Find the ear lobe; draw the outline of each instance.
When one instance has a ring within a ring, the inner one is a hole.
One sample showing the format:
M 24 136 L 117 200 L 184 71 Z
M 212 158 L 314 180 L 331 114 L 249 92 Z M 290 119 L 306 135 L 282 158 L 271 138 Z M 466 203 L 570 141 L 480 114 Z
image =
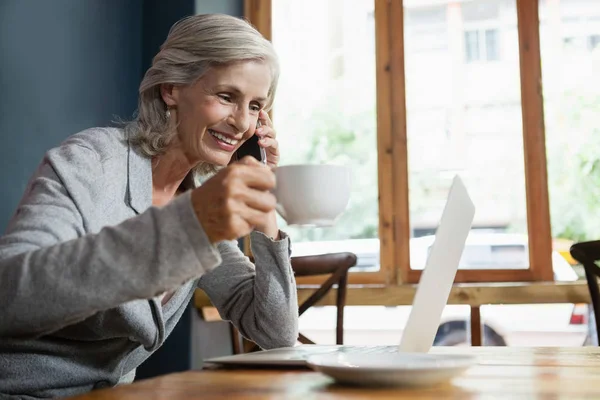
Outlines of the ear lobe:
M 161 96 L 163 100 L 168 107 L 173 107 L 177 105 L 178 95 L 178 91 L 174 84 L 161 84 L 160 89 Z

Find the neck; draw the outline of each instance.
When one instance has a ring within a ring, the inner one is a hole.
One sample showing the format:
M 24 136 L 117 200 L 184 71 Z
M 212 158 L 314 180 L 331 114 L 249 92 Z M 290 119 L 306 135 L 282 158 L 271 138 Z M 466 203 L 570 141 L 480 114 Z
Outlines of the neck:
M 195 165 L 188 160 L 184 151 L 177 143 L 173 143 L 164 154 L 156 157 L 152 160 L 152 178 L 153 192 L 165 196 L 170 197 L 174 196 L 183 181 Z

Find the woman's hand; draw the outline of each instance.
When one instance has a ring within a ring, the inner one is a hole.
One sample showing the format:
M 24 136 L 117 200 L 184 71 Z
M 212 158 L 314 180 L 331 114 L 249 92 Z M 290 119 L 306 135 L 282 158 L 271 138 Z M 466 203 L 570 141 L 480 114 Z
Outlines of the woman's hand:
M 193 208 L 198 219 L 212 244 L 225 240 L 235 240 L 248 234 L 254 229 L 260 227 L 271 227 L 276 203 L 274 195 L 270 191 L 275 185 L 275 177 L 272 170 L 252 157 L 248 156 L 237 162 L 232 164 L 220 171 L 213 177 L 192 192 L 191 199 Z
M 256 129 L 255 133 L 260 139 L 258 143 L 261 147 L 265 148 L 267 155 L 267 165 L 272 168 L 277 166 L 280 158 L 279 147 L 276 137 L 276 131 L 274 130 L 272 122 L 267 112 L 262 109 L 259 114 L 259 121 L 263 125 Z

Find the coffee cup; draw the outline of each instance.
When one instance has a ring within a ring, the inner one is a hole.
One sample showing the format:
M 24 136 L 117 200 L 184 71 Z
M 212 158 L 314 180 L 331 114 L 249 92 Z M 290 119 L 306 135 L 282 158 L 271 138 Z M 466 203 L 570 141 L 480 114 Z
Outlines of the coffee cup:
M 322 164 L 301 164 L 280 166 L 275 169 L 276 181 L 276 187 L 273 191 L 277 200 L 276 209 L 283 219 L 290 225 L 331 226 L 347 207 L 351 190 L 351 171 L 349 167 L 336 165 Z

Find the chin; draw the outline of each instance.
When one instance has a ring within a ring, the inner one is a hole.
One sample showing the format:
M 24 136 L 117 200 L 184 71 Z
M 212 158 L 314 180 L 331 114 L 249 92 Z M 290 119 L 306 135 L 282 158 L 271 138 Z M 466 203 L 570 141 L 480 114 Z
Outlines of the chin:
M 228 155 L 225 157 L 221 157 L 215 160 L 213 164 L 217 167 L 226 167 L 231 162 L 232 156 L 233 155 Z
M 232 154 L 227 154 L 221 153 L 223 154 L 211 154 L 204 158 L 204 163 L 213 165 L 218 168 L 221 167 L 225 167 L 230 163 L 232 156 Z
M 227 166 L 232 158 L 234 152 L 229 152 L 222 149 L 215 148 L 212 143 L 204 143 L 198 150 L 198 157 L 203 163 L 207 164 L 211 164 L 218 168 Z M 207 139 L 212 140 L 211 137 Z

